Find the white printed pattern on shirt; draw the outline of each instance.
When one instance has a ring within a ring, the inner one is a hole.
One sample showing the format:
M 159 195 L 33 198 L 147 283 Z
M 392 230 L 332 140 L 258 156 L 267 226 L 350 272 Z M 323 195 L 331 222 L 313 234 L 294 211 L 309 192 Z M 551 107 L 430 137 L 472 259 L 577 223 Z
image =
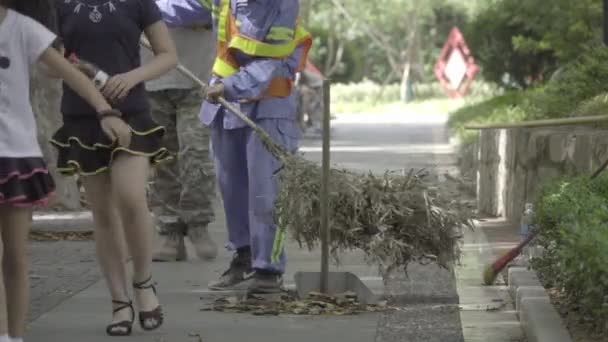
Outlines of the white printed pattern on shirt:
M 85 7 L 90 9 L 89 18 L 93 23 L 98 23 L 102 21 L 103 15 L 99 8 L 107 8 L 110 14 L 118 9 L 117 8 L 114 2 L 116 1 L 121 2 L 126 2 L 126 0 L 109 0 L 99 5 L 90 5 L 79 0 L 63 0 L 67 4 L 75 3 L 74 13 L 80 13 L 80 10 Z

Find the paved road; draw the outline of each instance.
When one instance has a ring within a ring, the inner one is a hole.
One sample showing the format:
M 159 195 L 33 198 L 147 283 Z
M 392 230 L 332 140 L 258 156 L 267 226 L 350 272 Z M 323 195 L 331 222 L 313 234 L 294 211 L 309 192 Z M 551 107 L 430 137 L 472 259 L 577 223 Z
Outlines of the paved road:
M 338 118 L 332 121 L 332 153 L 331 158 L 333 163 L 349 168 L 367 171 L 383 172 L 387 169 L 395 170 L 406 169 L 432 168 L 440 172 L 455 171 L 456 159 L 453 147 L 450 143 L 449 133 L 445 126 L 447 116 L 436 114 L 417 122 L 410 117 L 398 117 L 394 115 L 382 115 L 376 114 L 373 118 L 357 115 Z M 317 140 L 305 140 L 301 150 L 308 157 L 314 160 L 321 161 L 321 142 Z
M 161 295 L 168 312 L 168 321 L 162 331 L 149 335 L 137 332 L 132 341 L 196 341 L 188 333 L 201 333 L 205 341 L 237 341 L 241 340 L 270 342 L 288 340 L 292 342 L 305 341 L 394 342 L 398 341 L 443 342 L 477 341 L 508 342 L 521 340 L 521 332 L 503 286 L 480 287 L 481 268 L 493 255 L 494 244 L 488 241 L 482 229 L 467 233 L 464 249 L 463 265 L 455 269 L 455 276 L 433 270 L 414 271 L 411 278 L 397 277 L 389 283 L 390 291 L 416 291 L 427 290 L 430 295 L 423 303 L 404 305 L 397 312 L 349 317 L 312 318 L 292 317 L 263 318 L 241 315 L 199 312 L 208 293 L 204 285 L 221 271 L 230 256 L 224 251 L 214 263 L 202 265 L 197 261 L 173 265 L 155 264 L 155 272 L 161 285 Z M 32 247 L 34 281 L 33 312 L 28 341 L 111 341 L 103 335 L 103 327 L 109 316 L 106 294 L 93 260 L 93 245 L 89 242 L 61 242 L 57 243 L 35 243 Z M 456 173 L 456 160 L 445 124 L 446 116 L 438 115 L 425 117 L 407 116 L 401 117 L 376 115 L 340 117 L 332 123 L 332 163 L 364 171 L 383 172 L 387 169 L 428 168 L 440 172 Z M 298 250 L 291 244 L 290 251 L 291 270 L 318 270 L 318 253 Z M 343 267 L 367 279 L 378 278 L 374 268 L 366 266 L 360 254 L 354 253 L 345 258 Z M 304 139 L 302 151 L 308 159 L 321 160 L 320 141 Z M 443 297 L 432 294 L 458 293 L 460 305 L 446 304 Z M 220 219 L 212 228 L 212 234 L 219 241 L 226 236 Z

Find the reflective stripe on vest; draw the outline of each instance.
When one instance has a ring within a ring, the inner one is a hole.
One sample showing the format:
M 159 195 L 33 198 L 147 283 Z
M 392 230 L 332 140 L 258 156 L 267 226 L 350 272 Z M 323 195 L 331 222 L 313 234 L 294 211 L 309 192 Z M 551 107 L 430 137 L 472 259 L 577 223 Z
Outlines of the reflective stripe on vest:
M 298 46 L 303 45 L 304 49 L 298 71 L 302 70 L 305 65 L 308 53 L 312 43 L 312 39 L 310 35 L 301 25 L 297 25 L 295 31 L 285 27 L 273 27 L 269 31 L 266 39 L 279 40 L 290 40 L 286 43 L 280 44 L 265 43 L 240 34 L 237 28 L 239 24 L 230 11 L 230 0 L 220 0 L 220 6 L 213 6 L 213 14 L 218 23 L 217 54 L 213 67 L 213 73 L 221 78 L 229 76 L 238 71 L 240 66 L 232 55 L 231 50 L 238 50 L 248 55 L 273 58 L 282 58 L 290 56 Z M 285 97 L 290 95 L 293 85 L 293 80 L 286 78 L 279 77 L 272 80 L 265 92 L 263 97 Z

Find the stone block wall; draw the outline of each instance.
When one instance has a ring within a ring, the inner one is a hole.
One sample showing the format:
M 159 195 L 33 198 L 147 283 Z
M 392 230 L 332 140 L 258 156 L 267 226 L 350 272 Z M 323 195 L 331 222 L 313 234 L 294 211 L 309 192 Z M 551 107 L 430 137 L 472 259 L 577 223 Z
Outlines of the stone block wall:
M 527 129 L 495 130 L 482 131 L 479 136 L 477 177 L 478 209 L 481 214 L 494 217 L 505 217 L 514 222 L 518 222 L 526 202 L 534 202 L 543 183 L 560 176 L 590 174 L 600 166 L 608 157 L 608 129 L 585 126 L 568 126 L 570 127 Z

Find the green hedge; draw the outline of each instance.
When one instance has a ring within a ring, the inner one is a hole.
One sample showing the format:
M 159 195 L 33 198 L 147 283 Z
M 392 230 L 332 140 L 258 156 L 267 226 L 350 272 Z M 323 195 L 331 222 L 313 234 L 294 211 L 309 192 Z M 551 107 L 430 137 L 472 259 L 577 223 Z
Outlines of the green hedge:
M 559 179 L 544 186 L 537 202 L 537 224 L 541 231 L 539 242 L 545 249 L 544 256 L 533 261 L 534 268 L 539 271 L 546 286 L 560 289 L 566 294 L 572 309 L 577 310 L 594 322 L 598 329 L 603 329 L 608 315 L 608 309 L 603 305 L 605 296 L 608 296 L 608 175 L 603 175 L 593 181 L 587 176 Z
M 608 100 L 606 96 L 608 89 L 608 48 L 599 47 L 587 51 L 575 61 L 564 67 L 554 75 L 552 80 L 541 86 L 523 91 L 512 91 L 500 96 L 478 103 L 461 108 L 451 114 L 450 126 L 456 130 L 466 142 L 476 133 L 465 131 L 461 128 L 468 123 L 482 123 L 515 122 L 526 120 L 567 117 L 579 115 L 587 115 L 608 114 Z
M 451 113 L 448 124 L 460 136 L 464 144 L 473 141 L 477 136 L 477 131 L 464 130 L 464 126 L 471 123 L 512 122 L 520 121 L 525 119 L 526 115 L 519 106 L 524 100 L 526 93 L 522 92 L 511 91 L 499 96 L 494 97 L 480 102 L 465 106 Z

